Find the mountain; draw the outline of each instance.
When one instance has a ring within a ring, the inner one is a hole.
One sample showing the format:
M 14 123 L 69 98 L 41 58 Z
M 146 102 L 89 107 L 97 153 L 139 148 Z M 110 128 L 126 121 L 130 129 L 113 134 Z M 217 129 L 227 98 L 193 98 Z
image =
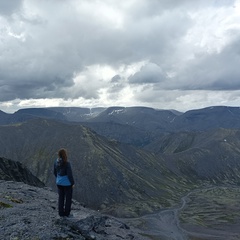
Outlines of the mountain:
M 240 128 L 240 108 L 234 107 L 216 106 L 218 107 L 211 107 L 193 110 L 180 114 L 172 110 L 162 110 L 140 107 L 125 108 L 117 107 L 108 108 L 96 117 L 83 124 L 85 124 L 99 134 L 107 137 L 113 139 L 140 147 L 143 147 L 160 138 L 161 138 L 170 133 L 179 133 L 185 131 L 192 132 L 207 131 L 213 129 L 223 128 L 230 129 L 236 129 Z
M 204 130 L 222 127 L 223 128 L 239 128 L 240 111 L 239 107 L 216 106 L 214 107 L 207 107 L 207 108 L 191 110 L 184 113 L 181 113 L 174 110 L 164 110 L 145 107 L 120 107 L 98 108 L 63 107 L 39 108 L 35 108 L 21 109 L 11 115 L 0 111 L 0 124 L 10 124 L 24 121 L 35 118 L 42 118 L 53 119 L 61 121 L 80 122 L 96 122 L 115 123 L 137 127 L 145 131 L 171 132 L 186 130 Z
M 11 114 L 8 114 L 0 110 L 0 125 L 9 124 L 10 124 L 11 120 L 10 119 Z
M 59 111 L 60 116 L 54 115 L 55 109 L 40 113 L 29 110 L 27 115 L 33 117 L 33 119 L 15 124 L 0 126 L 0 156 L 21 162 L 22 166 L 27 166 L 31 172 L 48 186 L 56 190 L 55 181 L 52 173 L 53 163 L 57 156 L 58 149 L 62 147 L 67 148 L 76 182 L 74 190 L 74 198 L 86 206 L 99 210 L 103 213 L 124 217 L 131 217 L 127 221 L 137 227 L 142 229 L 145 235 L 153 239 L 229 239 L 233 240 L 239 238 L 239 219 L 237 199 L 239 198 L 240 170 L 240 147 L 239 108 L 221 107 L 213 107 L 194 110 L 181 114 L 174 113 L 174 111 L 164 112 L 146 108 L 130 108 L 114 107 L 106 109 L 102 109 L 91 118 L 84 118 L 84 123 L 70 122 L 64 108 Z M 0 119 L 8 119 L 9 115 L 0 111 Z M 67 222 L 67 228 L 74 229 L 75 225 L 71 222 Z M 62 229 L 65 223 L 57 225 Z M 89 221 L 97 220 L 93 216 Z M 80 113 L 87 116 L 87 111 Z
M 182 133 L 175 133 L 167 135 L 160 141 L 151 146 L 152 153 L 132 146 L 103 138 L 84 126 L 76 124 L 72 125 L 51 120 L 37 119 L 20 124 L 0 127 L 0 140 L 1 146 L 0 155 L 23 163 L 35 175 L 48 186 L 55 187 L 55 181 L 52 173 L 54 161 L 57 157 L 58 148 L 66 147 L 69 152 L 69 158 L 72 164 L 74 174 L 76 181 L 75 198 L 82 203 L 92 208 L 119 216 L 132 216 L 139 215 L 176 204 L 184 193 L 205 184 L 223 183 L 238 184 L 239 180 L 240 130 L 219 129 L 206 132 Z
M 86 126 L 94 131 L 98 134 L 108 138 L 109 139 L 128 144 L 130 144 L 137 147 L 142 147 L 148 144 L 153 140 L 155 135 L 151 132 L 145 131 L 144 129 L 126 124 L 122 124 L 113 122 L 83 122 L 82 125 Z
M 21 109 L 13 114 L 7 114 L 1 111 L 0 116 L 0 124 L 5 125 L 24 122 L 33 119 L 41 118 L 44 119 L 51 119 L 67 123 L 76 124 L 81 123 L 90 128 L 101 135 L 111 139 L 133 145 L 138 147 L 142 147 L 148 144 L 155 139 L 166 134 L 175 132 L 190 131 L 203 131 L 212 129 L 223 128 L 231 129 L 240 128 L 240 109 L 237 107 L 217 106 L 200 109 L 191 110 L 184 113 L 181 113 L 174 110 L 163 110 L 144 107 L 120 107 L 98 108 L 61 107 Z
M 161 131 L 165 131 L 170 122 L 174 120 L 175 117 L 182 114 L 178 112 L 173 110 L 161 110 L 145 107 L 120 107 L 98 108 L 91 108 L 69 107 L 53 107 L 49 108 L 35 108 L 21 109 L 16 112 L 12 114 L 5 114 L 10 116 L 9 122 L 5 124 L 10 124 L 14 123 L 21 122 L 35 118 L 42 118 L 53 119 L 62 121 L 79 122 L 95 122 L 116 123 L 126 125 L 134 126 L 143 130 L 148 131 L 157 130 Z
M 178 141 L 180 134 L 184 134 L 186 135 L 184 142 L 185 146 L 190 144 L 195 133 L 202 131 L 208 131 L 220 128 L 233 129 L 240 129 L 240 108 L 234 107 L 216 106 L 218 107 L 210 107 L 188 111 L 182 114 L 177 114 L 176 112 L 168 110 L 164 111 L 147 108 L 118 108 L 108 109 L 100 114 L 95 118 L 91 119 L 88 123 L 84 123 L 99 134 L 107 137 L 113 139 L 140 147 L 143 147 L 156 142 L 159 138 L 163 138 L 171 133 L 174 141 Z M 163 148 L 165 145 L 162 141 L 159 145 Z M 186 148 L 182 143 L 180 147 Z M 181 149 L 176 149 L 176 151 L 181 151 Z M 189 134 L 186 136 L 187 131 Z
M 137 128 L 140 128 L 145 131 L 159 131 L 157 132 L 165 131 L 168 127 L 172 120 L 173 121 L 176 116 L 171 110 L 161 110 L 145 107 L 110 107 L 104 111 L 94 118 L 91 119 L 90 122 L 111 122 L 128 125 L 133 126 Z
M 240 128 L 240 108 L 238 107 L 216 106 L 214 107 L 209 107 L 201 109 L 192 110 L 188 111 L 183 114 L 178 116 L 175 118 L 173 126 L 174 126 L 174 131 L 179 130 L 195 131 L 212 129 L 221 128 Z
M 64 122 L 68 121 L 71 122 L 84 122 L 89 120 L 90 119 L 95 117 L 100 113 L 106 109 L 106 108 L 91 108 L 69 107 L 50 107 L 48 108 L 32 108 L 20 109 L 12 114 L 8 114 L 0 110 L 0 125 L 7 125 L 11 124 L 24 122 L 29 120 L 38 118 L 51 119 Z
M 66 147 L 69 151 L 70 158 L 79 187 L 75 191 L 76 198 L 81 202 L 94 208 L 119 214 L 121 208 L 121 214 L 141 214 L 165 206 L 170 206 L 175 203 L 184 192 L 202 184 L 218 182 L 228 182 L 236 185 L 239 181 L 239 130 L 235 129 L 238 125 L 238 108 L 218 107 L 190 111 L 180 115 L 172 113 L 172 111 L 162 111 L 141 107 L 126 108 L 114 107 L 105 110 L 100 109 L 96 116 L 83 123 L 71 122 L 67 121 L 63 109 L 58 113 L 54 110 L 29 109 L 18 112 L 32 116 L 38 116 L 32 120 L 10 125 L 0 126 L 0 140 L 1 146 L 0 155 L 13 160 L 22 162 L 35 175 L 48 186 L 55 187 L 52 171 L 53 161 L 57 158 L 56 153 L 59 148 Z M 230 129 L 223 129 L 217 128 L 223 124 Z M 57 121 L 50 119 L 56 117 Z M 98 135 L 100 133 L 108 138 Z M 130 146 L 133 144 L 139 148 Z M 85 109 L 82 114 L 86 113 Z M 132 208 L 128 209 L 131 204 Z
M 134 145 L 135 146 L 143 146 L 149 143 L 153 137 L 157 134 L 168 131 L 168 123 L 181 113 L 171 110 L 160 110 L 144 107 L 130 107 L 126 108 L 122 107 L 98 108 L 60 107 L 52 107 L 50 108 L 35 108 L 21 109 L 13 114 L 7 114 L 2 112 L 6 116 L 0 118 L 0 124 L 4 125 L 20 123 L 33 119 L 43 118 L 44 119 L 52 119 L 63 122 L 69 122 L 73 124 L 80 122 L 86 126 L 87 126 L 101 135 L 118 141 Z
M 8 159 L 0 157 L 0 180 L 14 181 L 26 183 L 30 185 L 36 186 L 39 187 L 44 187 L 44 183 L 42 182 L 36 177 L 26 168 L 19 162 L 15 161 L 12 161 Z
M 67 121 L 66 117 L 62 114 L 58 112 L 49 110 L 50 109 L 42 108 L 30 108 L 28 109 L 21 109 L 17 111 L 12 114 L 8 114 L 3 112 L 4 111 L 0 111 L 0 125 L 8 125 L 13 124 L 20 123 L 33 119 L 42 118 L 59 120 L 60 121 Z
M 35 119 L 21 124 L 5 126 L 0 126 L 0 145 L 1 143 L 0 155 L 22 162 L 35 175 L 48 186 L 55 187 L 55 183 L 52 171 L 54 161 L 57 157 L 57 152 L 59 148 L 63 147 L 67 148 L 72 165 L 76 183 L 76 187 L 74 191 L 76 199 L 89 207 L 117 215 L 137 215 L 156 210 L 164 206 L 170 206 L 178 201 L 182 193 L 193 187 L 193 183 L 187 184 L 192 180 L 188 180 L 181 176 L 177 177 L 173 174 L 164 166 L 163 161 L 160 157 L 156 157 L 152 154 L 125 144 L 119 143 L 115 141 L 110 141 L 98 135 L 82 125 L 73 125 L 45 119 Z
M 219 129 L 211 130 L 203 132 L 187 132 L 173 133 L 165 136 L 152 143 L 146 147 L 148 150 L 154 152 L 159 155 L 164 157 L 168 168 L 177 175 L 184 175 L 197 180 L 210 180 L 211 182 L 226 183 L 236 185 L 240 183 L 240 162 L 239 158 L 240 154 L 240 129 L 225 129 L 221 128 Z

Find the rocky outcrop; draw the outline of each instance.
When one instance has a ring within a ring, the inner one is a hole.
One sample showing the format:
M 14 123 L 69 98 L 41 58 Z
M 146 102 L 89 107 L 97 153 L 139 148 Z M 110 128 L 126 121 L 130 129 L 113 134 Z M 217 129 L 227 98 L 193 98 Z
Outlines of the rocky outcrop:
M 1 239 L 12 239 L 16 240 L 29 239 L 50 240 L 51 239 L 69 239 L 89 240 L 93 239 L 98 240 L 107 240 L 130 239 L 142 240 L 147 239 L 142 236 L 133 228 L 131 228 L 121 221 L 110 216 L 102 215 L 98 212 L 91 210 L 85 208 L 75 201 L 73 201 L 72 212 L 74 217 L 68 218 L 62 218 L 58 217 L 57 208 L 57 194 L 46 188 L 39 188 L 19 182 L 7 181 L 0 180 L 0 227 Z
M 27 184 L 40 187 L 44 187 L 44 183 L 43 183 L 36 177 L 27 169 L 22 165 L 22 163 L 9 160 L 10 159 L 2 158 L 0 156 L 0 180 L 7 180 L 27 183 Z

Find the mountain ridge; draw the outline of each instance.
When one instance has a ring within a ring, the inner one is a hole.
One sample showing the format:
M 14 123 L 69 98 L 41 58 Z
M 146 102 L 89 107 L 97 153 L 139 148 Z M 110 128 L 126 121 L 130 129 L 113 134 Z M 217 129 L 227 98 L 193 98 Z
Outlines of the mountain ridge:
M 173 194 L 171 188 L 175 186 L 175 182 L 170 179 L 171 174 L 161 161 L 152 154 L 125 144 L 120 143 L 103 138 L 82 125 L 74 125 L 62 123 L 51 120 L 36 119 L 31 121 L 16 125 L 0 127 L 0 142 L 2 146 L 0 150 L 0 154 L 14 160 L 20 161 L 31 170 L 33 174 L 40 178 L 43 182 L 49 186 L 55 186 L 54 177 L 52 171 L 54 161 L 57 157 L 56 151 L 63 146 L 67 148 L 69 152 L 69 158 L 72 165 L 77 185 L 74 192 L 77 200 L 95 209 L 101 209 L 106 212 L 109 211 L 116 214 L 139 214 L 159 208 L 164 205 L 170 205 L 179 198 L 181 191 L 186 191 L 187 187 L 182 184 L 182 188 L 178 194 Z M 164 192 L 168 197 L 160 198 Z M 164 177 L 166 173 L 169 174 L 169 179 Z M 125 212 L 124 208 L 133 205 Z M 169 189 L 164 186 L 165 183 L 170 186 Z M 119 207 L 123 211 L 118 211 Z M 145 206 L 140 208 L 139 205 Z
M 138 130 L 140 135 L 143 130 L 145 133 L 146 137 L 150 135 L 154 137 L 161 134 L 184 131 L 202 131 L 219 128 L 240 128 L 240 107 L 217 106 L 191 110 L 182 113 L 177 113 L 176 111 L 172 110 L 155 109 L 146 107 L 120 107 L 98 108 L 73 108 L 63 107 L 41 108 L 37 108 L 21 109 L 12 114 L 1 114 L 3 115 L 0 119 L 0 125 L 6 125 L 19 123 L 36 118 L 51 119 L 63 122 L 68 122 L 72 124 L 77 123 L 85 124 L 103 136 L 111 137 L 116 140 L 124 140 L 121 136 L 117 136 L 118 131 L 113 132 L 113 135 L 110 134 L 110 130 L 107 130 L 107 125 L 116 124 L 127 131 L 127 128 L 132 127 L 136 133 Z M 100 124 L 105 124 L 105 131 L 101 130 Z M 131 143 L 126 139 L 126 143 Z
M 46 184 L 53 187 L 55 184 L 52 172 L 53 162 L 57 157 L 57 150 L 64 146 L 69 150 L 69 158 L 72 164 L 78 185 L 75 190 L 77 200 L 93 208 L 113 214 L 119 214 L 136 216 L 175 204 L 185 192 L 202 184 L 214 183 L 214 181 L 223 182 L 227 179 L 233 179 L 229 183 L 239 183 L 239 174 L 237 170 L 232 171 L 228 164 L 234 169 L 240 169 L 238 160 L 240 152 L 239 130 L 211 130 L 214 132 L 206 132 L 194 133 L 197 142 L 183 151 L 172 150 L 171 142 L 168 141 L 169 154 L 160 153 L 156 154 L 115 141 L 111 141 L 98 135 L 88 128 L 82 125 L 63 123 L 48 119 L 35 119 L 25 123 L 0 127 L 0 142 L 2 146 L 0 150 L 0 155 L 22 162 L 26 166 L 39 178 Z M 183 148 L 181 143 L 177 143 L 177 149 Z M 158 148 L 164 144 L 160 143 L 155 144 Z M 176 132 L 172 139 L 177 139 L 176 136 Z M 171 134 L 164 137 L 171 138 Z M 207 143 L 203 140 L 209 138 Z M 209 136 L 214 136 L 210 141 Z

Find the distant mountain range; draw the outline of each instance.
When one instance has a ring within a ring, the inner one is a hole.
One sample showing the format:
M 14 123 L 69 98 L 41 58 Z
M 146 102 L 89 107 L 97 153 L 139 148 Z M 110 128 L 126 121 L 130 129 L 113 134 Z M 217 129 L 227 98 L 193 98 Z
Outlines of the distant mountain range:
M 48 186 L 55 188 L 54 178 L 52 172 L 53 162 L 57 156 L 56 151 L 63 146 L 68 149 L 76 180 L 75 198 L 87 206 L 120 216 L 132 216 L 139 215 L 176 204 L 184 193 L 203 185 L 222 184 L 238 185 L 240 181 L 240 109 L 233 107 L 223 107 L 219 106 L 189 111 L 185 113 L 181 113 L 171 110 L 160 110 L 143 107 L 118 107 L 89 109 L 85 108 L 58 108 L 22 109 L 12 114 L 0 112 L 0 156 L 20 162 L 29 168 L 32 173 Z
M 239 107 L 216 106 L 214 107 L 207 107 L 207 108 L 191 110 L 183 113 L 173 110 L 164 110 L 145 107 L 120 107 L 98 108 L 63 107 L 39 108 L 33 108 L 21 109 L 12 114 L 6 113 L 0 110 L 0 125 L 6 124 L 5 125 L 24 121 L 36 118 L 44 118 L 53 119 L 61 121 L 78 122 L 110 122 L 144 128 L 144 130 L 154 130 L 156 129 L 164 131 L 173 129 L 172 131 L 188 129 L 195 130 L 202 130 L 219 127 L 231 128 L 235 127 L 239 127 L 240 111 Z M 198 125 L 201 123 L 205 123 L 200 126 Z
M 160 134 L 184 131 L 201 131 L 220 128 L 240 128 L 240 108 L 236 107 L 219 106 L 193 110 L 182 113 L 172 110 L 162 110 L 144 107 L 125 107 L 95 108 L 62 107 L 42 108 L 37 108 L 21 109 L 11 115 L 0 111 L 0 125 L 6 125 L 19 123 L 38 118 L 51 119 L 63 122 L 78 123 L 80 122 L 89 127 L 101 135 L 123 142 L 132 143 L 135 145 L 142 146 L 148 144 L 152 138 Z M 129 132 L 130 130 L 133 134 L 126 134 L 123 132 Z

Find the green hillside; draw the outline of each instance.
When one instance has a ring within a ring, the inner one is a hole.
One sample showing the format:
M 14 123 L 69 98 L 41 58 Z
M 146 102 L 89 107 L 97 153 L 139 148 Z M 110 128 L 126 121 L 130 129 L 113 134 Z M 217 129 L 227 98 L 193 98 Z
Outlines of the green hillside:
M 68 151 L 77 185 L 74 190 L 75 198 L 86 206 L 119 216 L 135 216 L 156 211 L 160 209 L 176 205 L 184 194 L 195 188 L 212 184 L 240 184 L 240 163 L 239 159 L 240 153 L 240 130 L 218 129 L 205 132 L 183 132 L 168 134 L 151 143 L 145 150 L 102 137 L 85 126 L 78 124 L 63 123 L 51 120 L 36 119 L 24 123 L 0 127 L 0 156 L 22 162 L 35 175 L 48 186 L 56 190 L 54 177 L 52 172 L 54 161 L 57 157 L 57 152 L 59 148 L 65 147 Z
M 183 177 L 177 177 L 173 174 L 164 166 L 162 157 L 156 157 L 151 153 L 123 144 L 108 140 L 100 136 L 83 126 L 66 124 L 49 120 L 34 120 L 17 125 L 0 126 L 0 140 L 1 146 L 0 155 L 21 162 L 29 168 L 32 172 L 35 175 L 47 185 L 55 188 L 54 178 L 52 172 L 54 160 L 57 158 L 57 150 L 62 147 L 67 147 L 76 182 L 76 186 L 74 190 L 75 198 L 84 204 L 95 209 L 99 209 L 119 215 L 137 215 L 152 211 L 175 204 L 179 199 L 182 193 L 193 187 L 191 181 Z

